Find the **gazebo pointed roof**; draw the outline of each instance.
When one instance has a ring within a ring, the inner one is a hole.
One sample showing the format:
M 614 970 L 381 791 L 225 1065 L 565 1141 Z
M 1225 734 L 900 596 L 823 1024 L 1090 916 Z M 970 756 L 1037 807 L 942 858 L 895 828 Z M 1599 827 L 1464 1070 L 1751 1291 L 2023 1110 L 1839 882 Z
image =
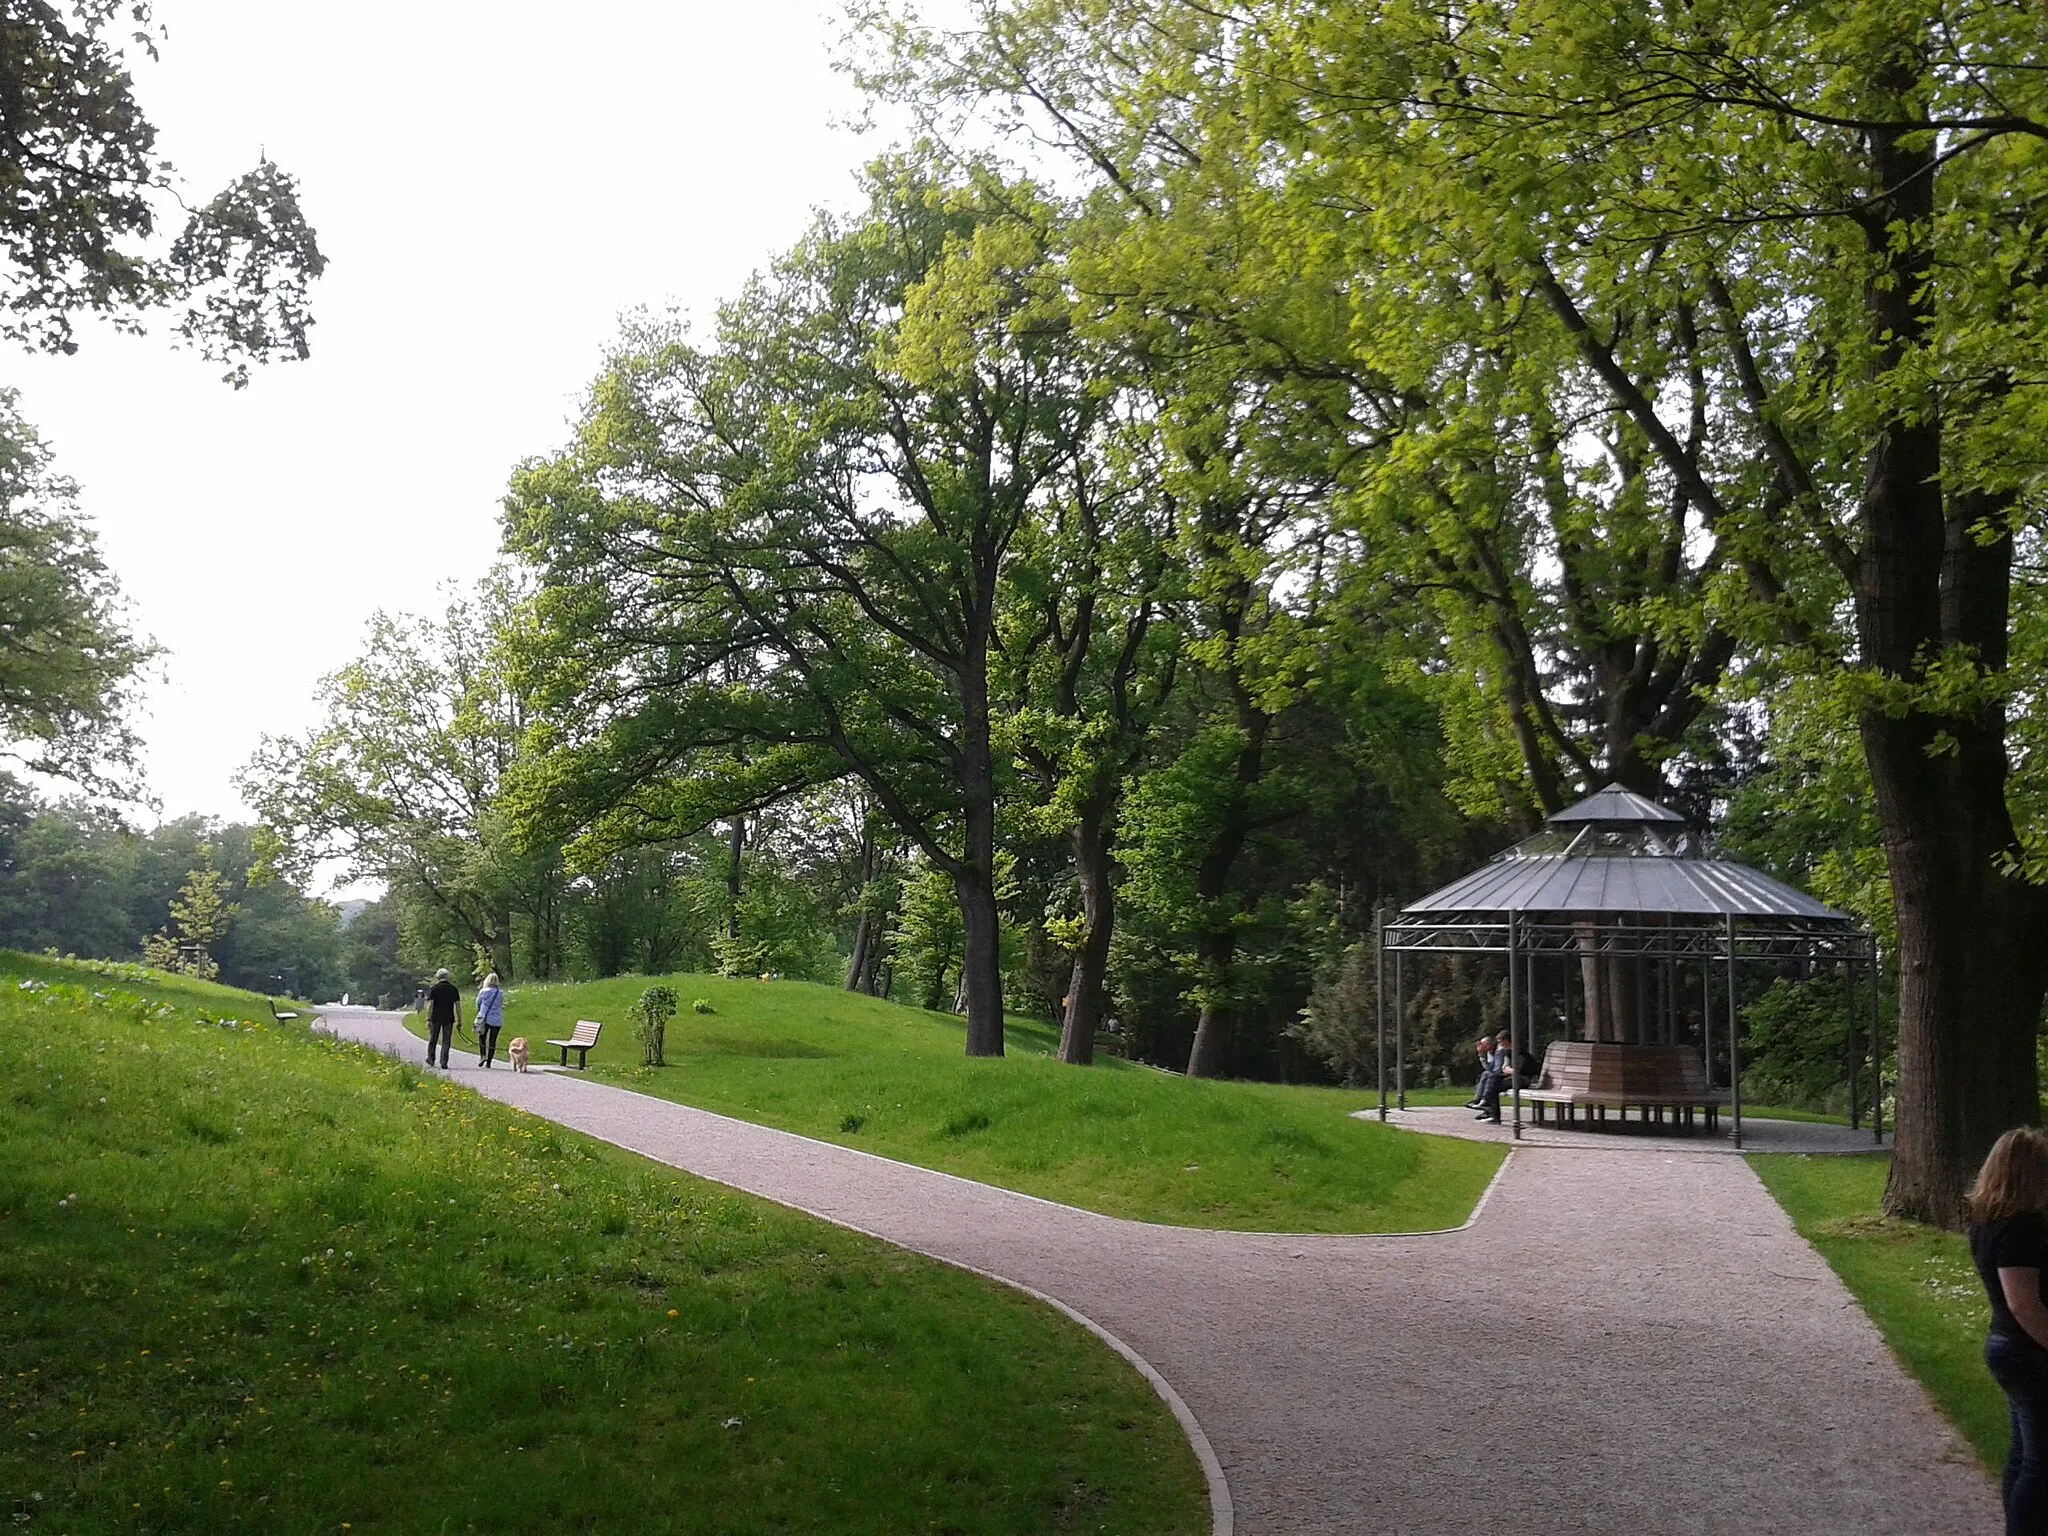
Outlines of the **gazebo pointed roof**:
M 1707 856 L 1682 814 L 1618 786 L 1609 786 L 1548 817 L 1543 829 L 1469 874 L 1403 908 L 1403 915 L 1426 919 L 1518 913 L 1564 920 L 1612 920 L 1620 918 L 1674 918 L 1686 923 L 1729 918 L 1853 927 L 1852 918 L 1744 864 Z
M 1547 825 L 1586 823 L 1644 824 L 1685 826 L 1687 820 L 1682 814 L 1618 785 L 1609 785 L 1546 818 Z

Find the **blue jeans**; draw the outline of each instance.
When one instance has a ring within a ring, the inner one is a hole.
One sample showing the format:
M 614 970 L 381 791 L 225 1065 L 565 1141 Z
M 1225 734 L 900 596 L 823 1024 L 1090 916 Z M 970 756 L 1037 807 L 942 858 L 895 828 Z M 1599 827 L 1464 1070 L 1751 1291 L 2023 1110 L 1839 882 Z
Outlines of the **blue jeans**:
M 2008 1398 L 2012 1441 L 2002 1480 L 2006 1536 L 2048 1536 L 2048 1352 L 2028 1340 L 2015 1340 L 1993 1332 L 1986 1341 L 1985 1356 L 1988 1369 Z

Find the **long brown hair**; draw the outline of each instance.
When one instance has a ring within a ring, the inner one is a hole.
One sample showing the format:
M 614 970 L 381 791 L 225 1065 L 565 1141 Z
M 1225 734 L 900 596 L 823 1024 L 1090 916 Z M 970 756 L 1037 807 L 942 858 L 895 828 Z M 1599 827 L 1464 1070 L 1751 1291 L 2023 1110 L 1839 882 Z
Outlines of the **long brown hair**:
M 1985 1222 L 2007 1219 L 2029 1213 L 2048 1212 L 2048 1133 L 2029 1126 L 2006 1131 L 1995 1143 L 1964 1199 L 1972 1221 Z

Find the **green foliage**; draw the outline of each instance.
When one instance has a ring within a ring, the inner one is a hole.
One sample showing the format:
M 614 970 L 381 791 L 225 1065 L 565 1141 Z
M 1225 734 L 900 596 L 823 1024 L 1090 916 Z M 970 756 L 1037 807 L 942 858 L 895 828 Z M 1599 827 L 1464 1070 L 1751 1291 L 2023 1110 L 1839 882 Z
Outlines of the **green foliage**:
M 0 1443 L 0 1487 L 51 1530 L 458 1529 L 481 1525 L 511 1533 L 636 1527 L 753 1536 L 809 1524 L 855 1536 L 925 1529 L 1018 1536 L 1059 1528 L 1074 1508 L 1135 1536 L 1185 1532 L 1206 1519 L 1204 1481 L 1176 1421 L 1144 1381 L 1082 1328 L 1009 1289 L 619 1153 L 378 1056 L 296 1028 L 218 1026 L 57 987 L 0 990 L 0 1074 L 12 1087 L 1 1125 L 0 1378 L 11 1431 Z M 174 977 L 161 984 L 193 997 L 225 990 Z
M 288 881 L 263 878 L 250 827 L 193 817 L 165 821 L 146 833 L 135 830 L 110 810 L 80 802 L 45 803 L 11 780 L 0 777 L 0 947 L 115 959 L 141 956 L 140 936 L 162 932 L 171 942 L 163 963 L 175 966 L 180 941 L 173 907 L 191 876 L 209 869 L 218 875 L 210 897 L 224 909 L 206 921 L 211 935 L 200 942 L 222 978 L 235 986 L 306 997 L 332 997 L 351 989 L 359 998 L 413 990 L 409 975 L 385 986 L 359 979 L 346 961 L 336 908 L 308 898 Z M 218 926 L 227 911 L 233 922 Z
M 232 364 L 226 378 L 239 387 L 247 382 L 249 363 L 308 355 L 308 285 L 326 266 L 298 204 L 296 182 L 266 159 L 197 208 L 186 202 L 137 102 L 124 48 L 130 41 L 154 59 L 158 37 L 146 0 L 125 4 L 36 5 L 9 20 L 9 149 L 4 161 L 12 193 L 0 214 L 0 254 L 7 294 L 0 335 L 47 351 L 75 352 L 73 317 L 82 313 L 109 316 L 117 329 L 136 330 L 152 308 L 183 308 L 175 330 L 208 359 Z M 151 242 L 161 218 L 179 207 L 188 212 L 187 223 L 167 250 Z
M 642 1065 L 650 1067 L 661 1067 L 665 1065 L 663 1049 L 667 1023 L 676 1015 L 679 1004 L 676 992 L 668 986 L 658 984 L 644 989 L 634 1002 L 631 1011 L 636 1036 L 642 1048 Z
M 124 722 L 132 686 L 155 650 L 129 634 L 120 589 L 99 555 L 95 535 L 76 512 L 76 483 L 54 472 L 52 452 L 19 413 L 17 391 L 0 388 L 0 751 L 35 770 L 99 789 L 127 789 L 137 743 Z M 4 250 L 6 214 L 0 214 L 0 250 Z
M 717 1006 L 714 1016 L 680 1016 L 666 1034 L 667 1073 L 642 1068 L 631 1042 L 605 1035 L 590 1056 L 592 1074 L 689 1104 L 1127 1219 L 1239 1230 L 1353 1232 L 1426 1230 L 1455 1226 L 1466 1217 L 1498 1165 L 1498 1148 L 1396 1131 L 1349 1117 L 1372 1102 L 1366 1094 L 1333 1089 L 1193 1080 L 1110 1059 L 1082 1074 L 1051 1059 L 1056 1036 L 1042 1025 L 1010 1022 L 1007 1059 L 992 1061 L 962 1056 L 963 1021 L 818 984 L 676 977 Z M 514 1000 L 529 1030 L 564 1035 L 575 1019 L 623 1014 L 638 983 L 624 979 L 522 989 Z
M 896 957 L 896 973 L 915 1005 L 928 1010 L 952 1009 L 954 990 L 948 979 L 957 977 L 963 939 L 959 907 L 951 882 L 942 870 L 927 862 L 918 862 L 905 880 L 891 935 Z
M 1766 992 L 1744 1006 L 1744 1095 L 1750 1101 L 1846 1115 L 1851 1076 L 1860 1076 L 1862 1093 L 1869 1094 L 1869 996 L 1867 979 L 1852 987 L 1838 971 L 1827 971 L 1803 980 L 1775 978 Z
M 700 997 L 693 999 L 691 1006 L 692 1012 L 699 1015 L 707 1015 L 715 1013 L 716 1009 L 708 999 Z
M 168 926 L 143 940 L 143 957 L 146 964 L 212 981 L 221 969 L 211 953 L 225 936 L 238 911 L 226 898 L 223 875 L 209 865 L 193 871 L 170 905 Z
M 853 775 L 894 824 L 961 892 L 971 1049 L 1000 1050 L 1002 1034 L 994 900 L 996 803 L 1009 763 L 995 748 L 991 690 L 1002 583 L 1041 501 L 1053 493 L 1101 409 L 1052 256 L 1064 210 L 1033 185 L 915 152 L 878 161 L 868 176 L 868 208 L 846 223 L 829 219 L 722 311 L 712 344 L 697 345 L 676 322 L 635 324 L 597 387 L 573 451 L 522 471 L 508 504 L 507 545 L 540 571 L 542 640 L 528 650 L 549 707 L 545 755 L 523 775 L 514 803 L 525 824 L 624 837 L 654 826 L 685 832 Z
M 261 814 L 280 869 L 303 876 L 319 859 L 340 859 L 353 877 L 382 882 L 399 895 L 414 924 L 419 955 L 466 971 L 472 948 L 484 950 L 489 966 L 510 981 L 517 960 L 544 979 L 563 964 L 562 896 L 565 879 L 558 851 L 525 849 L 514 840 L 494 801 L 527 724 L 527 703 L 507 680 L 508 631 L 518 588 L 509 573 L 494 572 L 474 598 L 455 597 L 435 620 L 374 615 L 365 654 L 319 685 L 324 721 L 301 739 L 265 738 L 236 781 Z
M 1455 955 L 1432 957 L 1408 956 L 1405 982 L 1408 1014 L 1404 1041 L 1398 1037 L 1390 977 L 1386 1019 L 1385 1072 L 1390 1091 L 1400 1088 L 1403 1057 L 1409 1089 L 1471 1082 L 1475 1074 L 1475 1041 L 1505 1031 L 1509 1021 L 1508 990 L 1503 966 L 1483 957 Z M 1376 1086 L 1381 1065 L 1376 953 L 1369 940 L 1349 947 L 1318 979 L 1289 1035 L 1346 1081 L 1359 1086 Z

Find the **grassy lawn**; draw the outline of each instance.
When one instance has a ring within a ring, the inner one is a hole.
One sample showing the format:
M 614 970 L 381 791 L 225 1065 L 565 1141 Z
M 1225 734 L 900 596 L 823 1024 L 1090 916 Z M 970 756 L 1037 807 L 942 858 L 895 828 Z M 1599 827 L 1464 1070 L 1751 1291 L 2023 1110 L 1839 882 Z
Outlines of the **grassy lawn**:
M 665 1068 L 644 1069 L 626 1011 L 648 978 L 517 988 L 508 992 L 505 1037 L 527 1036 L 537 1062 L 557 1059 L 540 1041 L 565 1037 L 579 1017 L 601 1020 L 605 1031 L 590 1057 L 592 1075 L 663 1097 L 1112 1215 L 1154 1222 L 1242 1230 L 1357 1232 L 1427 1230 L 1457 1225 L 1466 1218 L 1504 1155 L 1492 1146 L 1402 1132 L 1347 1118 L 1374 1100 L 1360 1091 L 1186 1079 L 1110 1058 L 1085 1071 L 1053 1062 L 1054 1032 L 1033 1021 L 1012 1024 L 1006 1059 L 966 1060 L 963 1021 L 817 985 L 685 976 L 668 978 L 684 1008 L 668 1027 Z M 691 1012 L 698 998 L 716 1011 Z
M 132 999 L 137 998 L 193 1016 L 270 1024 L 274 1021 L 271 1004 L 261 995 L 125 962 L 64 960 L 0 950 L 0 975 L 17 988 L 26 981 Z M 297 1012 L 303 1020 L 311 1015 L 306 1005 L 279 998 L 275 1005 L 278 1012 Z
M 1852 1156 L 1753 1155 L 1748 1159 L 1806 1239 L 1813 1243 L 1858 1300 L 1899 1358 L 1994 1471 L 2004 1462 L 2008 1433 L 2005 1400 L 1981 1361 L 1989 1310 L 1962 1236 L 1882 1216 L 1880 1206 L 1889 1158 L 1884 1153 Z
M 1078 1326 L 1010 1290 L 615 1152 L 371 1053 L 271 1023 L 261 999 L 169 980 L 141 985 L 61 971 L 46 990 L 0 985 L 0 1511 L 17 1527 L 50 1532 L 719 1532 L 1196 1533 L 1208 1527 L 1200 1468 L 1171 1416 L 1131 1368 Z

